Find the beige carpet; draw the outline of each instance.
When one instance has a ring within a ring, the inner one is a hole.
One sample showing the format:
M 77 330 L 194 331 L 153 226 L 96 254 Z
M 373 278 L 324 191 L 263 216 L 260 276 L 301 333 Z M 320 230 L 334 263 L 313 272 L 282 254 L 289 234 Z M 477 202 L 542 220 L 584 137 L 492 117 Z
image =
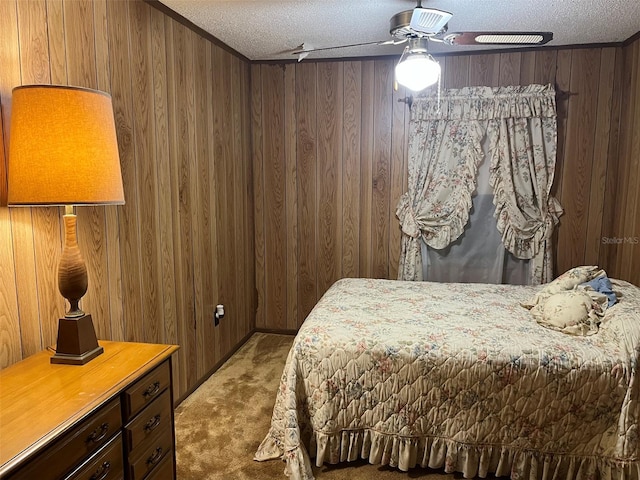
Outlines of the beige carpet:
M 293 336 L 256 333 L 227 362 L 176 409 L 177 480 L 220 480 L 285 479 L 283 462 L 279 460 L 260 462 L 253 461 L 253 456 L 258 446 L 268 431 L 277 388 L 288 351 L 293 340 Z M 437 480 L 452 480 L 462 475 L 447 475 L 437 471 L 417 468 L 407 473 L 362 461 L 333 466 L 314 467 L 314 474 L 318 480 L 400 480 L 414 478 Z

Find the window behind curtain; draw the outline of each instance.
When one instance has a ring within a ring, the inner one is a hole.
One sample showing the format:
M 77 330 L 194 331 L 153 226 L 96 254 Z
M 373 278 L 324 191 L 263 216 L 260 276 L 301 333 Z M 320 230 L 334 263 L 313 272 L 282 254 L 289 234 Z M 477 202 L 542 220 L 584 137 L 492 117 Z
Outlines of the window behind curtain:
M 423 265 L 423 279 L 428 281 L 451 282 L 527 284 L 528 280 L 529 260 L 518 259 L 504 248 L 494 215 L 493 193 L 489 183 L 489 163 L 487 159 L 486 142 L 482 141 L 485 158 L 479 166 L 476 192 L 472 200 L 472 207 L 469 220 L 462 235 L 447 247 L 439 250 L 428 247 L 424 241 L 421 242 Z

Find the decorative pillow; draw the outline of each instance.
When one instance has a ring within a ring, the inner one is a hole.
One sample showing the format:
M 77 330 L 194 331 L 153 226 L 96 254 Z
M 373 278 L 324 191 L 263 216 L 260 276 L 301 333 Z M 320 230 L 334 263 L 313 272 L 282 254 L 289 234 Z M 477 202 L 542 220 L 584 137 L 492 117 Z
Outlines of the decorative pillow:
M 524 307 L 529 309 L 545 300 L 554 294 L 572 289 L 578 285 L 592 280 L 597 277 L 607 274 L 597 266 L 578 266 L 567 271 L 546 285 L 535 295 L 530 299 L 520 304 Z
M 555 279 L 546 286 L 545 289 L 561 291 L 565 290 L 569 290 L 578 285 L 594 279 L 605 272 L 597 266 L 578 266 L 567 271 Z M 551 293 L 556 293 L 556 291 L 552 291 Z
M 550 295 L 545 301 L 534 306 L 531 312 L 538 323 L 545 327 L 575 335 L 590 335 L 598 332 L 601 311 L 593 301 L 592 297 L 583 290 L 569 290 Z

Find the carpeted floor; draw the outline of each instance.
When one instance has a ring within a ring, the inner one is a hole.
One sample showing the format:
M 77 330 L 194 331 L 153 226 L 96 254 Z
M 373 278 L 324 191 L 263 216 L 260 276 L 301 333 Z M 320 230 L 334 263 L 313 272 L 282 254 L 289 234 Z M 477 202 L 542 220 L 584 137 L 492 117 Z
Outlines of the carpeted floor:
M 177 469 L 178 480 L 228 480 L 285 479 L 283 462 L 279 460 L 257 462 L 252 459 L 258 446 L 268 431 L 277 388 L 287 354 L 293 340 L 293 336 L 256 333 L 210 378 L 177 407 L 175 414 Z M 392 468 L 369 464 L 364 461 L 332 466 L 314 467 L 314 474 L 318 480 L 398 480 L 418 478 L 433 480 L 451 480 L 463 477 L 420 468 L 405 473 Z

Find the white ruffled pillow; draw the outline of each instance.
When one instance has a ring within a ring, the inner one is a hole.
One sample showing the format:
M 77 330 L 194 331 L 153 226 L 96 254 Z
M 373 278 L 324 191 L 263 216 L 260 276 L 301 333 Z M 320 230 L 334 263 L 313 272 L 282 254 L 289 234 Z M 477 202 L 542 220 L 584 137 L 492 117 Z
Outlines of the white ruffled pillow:
M 606 275 L 605 271 L 596 266 L 578 266 L 567 271 L 552 281 L 546 284 L 538 293 L 528 300 L 521 303 L 522 306 L 530 309 L 547 299 L 554 294 L 572 289 L 581 284 L 592 280 L 602 275 Z
M 592 296 L 584 290 L 570 290 L 552 294 L 543 302 L 536 305 L 531 309 L 531 313 L 539 324 L 552 329 L 575 335 L 589 335 L 597 333 L 603 311 Z

